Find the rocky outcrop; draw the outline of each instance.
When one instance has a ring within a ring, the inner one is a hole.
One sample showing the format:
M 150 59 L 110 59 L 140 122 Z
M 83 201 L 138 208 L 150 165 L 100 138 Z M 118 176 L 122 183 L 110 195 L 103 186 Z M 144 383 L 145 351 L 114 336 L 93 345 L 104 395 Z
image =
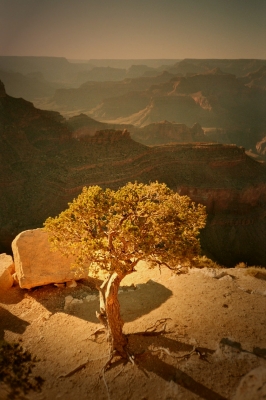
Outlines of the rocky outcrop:
M 70 268 L 73 262 L 73 258 L 64 256 L 59 252 L 51 251 L 50 245 L 48 239 L 48 234 L 42 229 L 35 229 L 22 232 L 16 237 L 12 243 L 12 247 L 14 259 L 15 269 L 20 287 L 28 289 L 38 286 L 45 285 L 52 283 L 60 283 L 84 278 L 88 275 L 84 272 L 76 271 Z
M 14 281 L 13 274 L 15 273 L 15 269 L 12 257 L 10 255 L 4 254 L 0 254 L 0 291 L 3 290 L 7 290 L 13 286 Z
M 81 114 L 74 116 L 70 118 L 65 122 L 68 127 L 72 132 L 72 137 L 76 139 L 79 139 L 88 136 L 92 136 L 94 135 L 96 131 L 107 129 L 110 127 L 107 123 L 103 123 L 89 117 L 85 114 L 81 113 Z

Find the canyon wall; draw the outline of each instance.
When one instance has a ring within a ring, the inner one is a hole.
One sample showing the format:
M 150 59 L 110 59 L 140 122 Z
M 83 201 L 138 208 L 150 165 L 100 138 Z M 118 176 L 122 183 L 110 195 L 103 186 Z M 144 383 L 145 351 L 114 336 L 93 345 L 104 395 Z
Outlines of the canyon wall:
M 104 130 L 83 138 L 73 138 L 63 118 L 57 113 L 38 110 L 30 103 L 20 99 L 14 99 L 6 94 L 3 85 L 0 86 L 0 252 L 9 252 L 11 242 L 16 235 L 24 230 L 41 227 L 47 217 L 56 215 L 67 207 L 68 202 L 72 201 L 81 191 L 83 186 L 95 185 L 116 189 L 130 181 L 148 182 L 157 180 L 165 183 L 171 188 L 181 194 L 188 194 L 194 201 L 206 204 L 208 215 L 208 223 L 201 235 L 202 245 L 205 252 L 221 263 L 230 266 L 242 261 L 252 264 L 266 265 L 265 243 L 266 239 L 266 165 L 249 158 L 245 153 L 245 149 L 234 145 L 224 145 L 209 143 L 187 143 L 148 147 L 133 140 L 128 130 Z

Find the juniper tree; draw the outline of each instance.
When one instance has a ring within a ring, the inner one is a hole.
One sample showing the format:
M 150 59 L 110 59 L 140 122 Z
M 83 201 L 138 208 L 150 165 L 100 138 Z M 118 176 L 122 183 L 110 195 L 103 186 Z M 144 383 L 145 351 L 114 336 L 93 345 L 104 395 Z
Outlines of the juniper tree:
M 149 266 L 165 266 L 175 272 L 182 261 L 194 258 L 200 252 L 200 245 L 198 237 L 200 229 L 204 227 L 206 219 L 205 206 L 197 205 L 187 196 L 181 196 L 169 189 L 166 185 L 156 182 L 148 185 L 135 183 L 129 183 L 116 191 L 109 189 L 103 189 L 98 186 L 84 187 L 81 194 L 69 204 L 68 208 L 55 218 L 48 218 L 44 224 L 53 247 L 60 250 L 64 255 L 75 255 L 75 267 L 86 268 L 90 276 L 96 276 L 101 272 L 106 273 L 106 278 L 99 289 L 100 293 L 100 311 L 95 314 L 108 330 L 111 346 L 111 354 L 118 354 L 123 357 L 127 358 L 127 340 L 122 330 L 123 326 L 118 298 L 119 285 L 124 277 L 134 272 L 137 264 L 141 259 L 147 262 Z

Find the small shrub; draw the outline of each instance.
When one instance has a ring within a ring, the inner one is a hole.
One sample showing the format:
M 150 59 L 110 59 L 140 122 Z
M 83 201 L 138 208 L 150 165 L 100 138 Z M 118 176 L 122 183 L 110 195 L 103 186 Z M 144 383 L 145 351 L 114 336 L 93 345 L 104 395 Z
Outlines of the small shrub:
M 247 264 L 243 262 L 238 263 L 236 266 L 235 264 L 235 268 L 247 268 Z
M 218 269 L 223 267 L 221 266 L 209 258 L 204 255 L 205 256 L 198 256 L 193 258 L 193 262 L 192 266 L 199 268 L 203 268 L 205 267 L 210 268 L 214 268 Z
M 32 370 L 35 366 L 36 358 L 32 358 L 32 355 L 28 351 L 24 351 L 22 347 L 17 343 L 12 344 L 4 341 L 0 343 L 0 384 L 2 383 L 6 385 L 8 394 L 6 398 L 11 400 L 23 398 L 20 393 L 27 394 L 31 390 L 39 392 L 44 381 L 40 376 L 32 376 Z

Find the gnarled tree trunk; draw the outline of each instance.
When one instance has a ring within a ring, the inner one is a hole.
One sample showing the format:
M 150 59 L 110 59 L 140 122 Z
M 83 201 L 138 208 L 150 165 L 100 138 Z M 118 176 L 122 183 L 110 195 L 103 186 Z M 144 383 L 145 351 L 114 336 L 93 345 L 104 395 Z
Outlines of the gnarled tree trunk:
M 100 293 L 100 313 L 95 312 L 97 316 L 101 323 L 108 329 L 109 339 L 111 343 L 111 352 L 119 354 L 123 359 L 128 357 L 127 349 L 126 351 L 127 341 L 126 337 L 122 332 L 124 323 L 121 317 L 120 312 L 120 306 L 118 298 L 118 294 L 119 286 L 121 281 L 125 275 L 119 275 L 115 272 L 105 280 L 99 289 Z

